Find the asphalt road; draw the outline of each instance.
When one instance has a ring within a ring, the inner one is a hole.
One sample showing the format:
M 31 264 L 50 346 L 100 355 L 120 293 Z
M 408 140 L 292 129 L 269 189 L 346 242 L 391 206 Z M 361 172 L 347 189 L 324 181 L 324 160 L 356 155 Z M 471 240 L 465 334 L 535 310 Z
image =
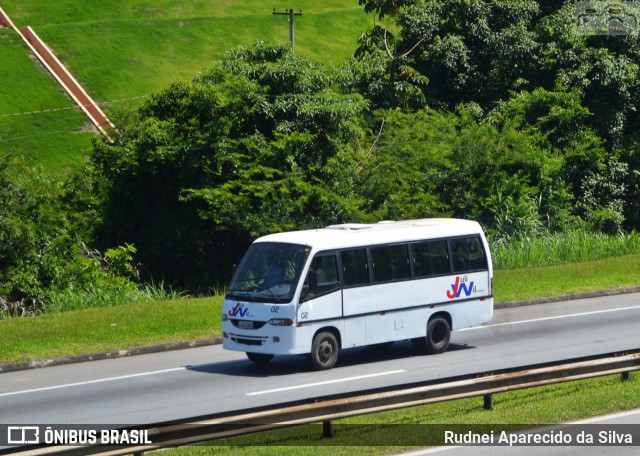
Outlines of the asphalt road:
M 125 425 L 146 424 L 369 388 L 407 383 L 576 357 L 640 348 L 640 294 L 625 294 L 613 296 L 497 310 L 491 324 L 454 333 L 450 349 L 444 354 L 433 356 L 417 356 L 409 343 L 397 343 L 382 354 L 368 349 L 344 350 L 337 366 L 330 371 L 314 372 L 304 356 L 276 357 L 268 367 L 255 366 L 241 353 L 223 351 L 221 346 L 214 346 L 5 373 L 0 374 L 0 423 L 7 424 L 104 424 Z

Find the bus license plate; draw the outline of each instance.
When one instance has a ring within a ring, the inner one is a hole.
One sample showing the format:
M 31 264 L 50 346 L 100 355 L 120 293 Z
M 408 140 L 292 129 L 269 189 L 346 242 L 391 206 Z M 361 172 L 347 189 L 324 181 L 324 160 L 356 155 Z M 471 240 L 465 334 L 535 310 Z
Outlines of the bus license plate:
M 238 323 L 238 327 L 241 329 L 253 329 L 253 322 L 251 321 L 239 321 Z

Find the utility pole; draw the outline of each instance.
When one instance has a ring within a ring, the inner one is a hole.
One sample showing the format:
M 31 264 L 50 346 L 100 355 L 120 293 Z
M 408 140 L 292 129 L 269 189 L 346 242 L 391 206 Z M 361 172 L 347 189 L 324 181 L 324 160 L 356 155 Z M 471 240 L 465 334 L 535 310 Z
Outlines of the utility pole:
M 289 28 L 291 51 L 294 52 L 294 16 L 302 16 L 302 12 L 301 9 L 298 13 L 294 13 L 294 9 L 285 10 L 285 12 L 278 12 L 274 9 L 272 15 L 289 15 Z

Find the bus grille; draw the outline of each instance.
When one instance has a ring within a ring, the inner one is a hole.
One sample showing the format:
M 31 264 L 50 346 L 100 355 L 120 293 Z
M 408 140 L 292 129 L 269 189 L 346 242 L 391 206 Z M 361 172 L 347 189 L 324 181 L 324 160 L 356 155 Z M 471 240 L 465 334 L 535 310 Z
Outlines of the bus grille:
M 235 319 L 231 319 L 232 324 L 236 327 L 240 329 L 246 329 L 253 330 L 262 328 L 267 322 L 259 321 L 243 320 Z
M 243 336 L 235 334 L 229 334 L 231 341 L 241 344 L 253 346 L 259 346 L 263 344 L 268 338 L 268 337 Z

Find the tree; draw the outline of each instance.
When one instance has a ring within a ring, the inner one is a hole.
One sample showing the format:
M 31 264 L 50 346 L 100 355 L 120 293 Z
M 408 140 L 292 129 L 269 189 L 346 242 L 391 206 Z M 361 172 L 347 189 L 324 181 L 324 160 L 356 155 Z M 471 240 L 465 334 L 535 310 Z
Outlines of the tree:
M 360 197 L 363 211 L 368 217 L 368 221 L 408 219 L 447 215 L 451 212 L 451 204 L 438 194 L 446 178 L 454 167 L 450 140 L 456 135 L 457 116 L 426 109 L 407 114 L 397 110 L 381 110 L 376 113 L 377 124 L 374 132 L 350 151 L 340 155 L 341 165 L 339 169 L 341 182 L 351 182 L 352 192 Z
M 420 3 L 418 0 L 359 0 L 359 5 L 363 5 L 365 13 L 377 13 L 379 19 L 383 19 L 386 15 L 392 17 L 398 14 L 398 11 L 402 8 L 413 4 Z
M 640 36 L 592 36 L 581 34 L 575 29 L 575 2 L 540 2 L 532 0 L 509 0 L 498 2 L 485 0 L 407 1 L 380 0 L 376 1 L 362 0 L 365 9 L 395 22 L 394 33 L 390 33 L 391 26 L 376 25 L 361 37 L 358 55 L 374 55 L 376 49 L 388 55 L 385 80 L 409 82 L 424 95 L 423 105 L 451 110 L 460 104 L 477 103 L 486 113 L 510 98 L 514 93 L 542 88 L 548 91 L 581 93 L 581 104 L 594 114 L 587 125 L 608 141 L 607 147 L 611 149 L 621 143 L 623 137 L 635 131 L 640 119 L 636 104 L 639 96 Z M 386 107 L 404 107 L 388 103 Z M 412 69 L 403 72 L 399 68 Z
M 162 278 L 181 287 L 198 290 L 228 281 L 232 262 L 237 261 L 253 237 L 273 231 L 312 226 L 339 221 L 356 209 L 356 205 L 333 190 L 335 183 L 326 166 L 348 141 L 363 134 L 362 114 L 369 106 L 360 95 L 334 90 L 334 78 L 326 68 L 291 54 L 286 46 L 275 46 L 259 43 L 251 47 L 230 51 L 222 62 L 195 78 L 191 84 L 176 84 L 155 94 L 139 112 L 137 121 L 120 127 L 121 134 L 113 145 L 106 141 L 96 144 L 93 158 L 99 172 L 109 183 L 109 197 L 100 238 L 111 245 L 134 244 L 147 277 Z
M 0 199 L 4 202 L 0 206 L 0 297 L 13 301 L 29 300 L 48 301 L 52 290 L 64 288 L 72 282 L 82 282 L 91 274 L 87 272 L 88 262 L 82 247 L 92 239 L 94 226 L 98 221 L 99 192 L 93 187 L 94 183 L 86 169 L 73 170 L 64 176 L 48 173 L 42 169 L 14 163 L 10 168 L 0 158 Z
M 405 8 L 397 17 L 397 23 L 401 30 L 399 41 L 402 48 L 416 47 L 410 57 L 410 64 L 430 81 L 429 88 L 425 93 L 429 105 L 453 108 L 460 103 L 476 102 L 484 109 L 491 107 L 499 100 L 506 98 L 511 91 L 529 87 L 535 74 L 535 57 L 538 47 L 535 34 L 532 29 L 533 21 L 538 14 L 538 4 L 532 0 L 512 0 L 499 2 L 450 0 L 446 1 L 427 1 Z
M 392 108 L 399 107 L 406 111 L 425 107 L 425 99 L 423 91 L 429 82 L 428 78 L 416 70 L 411 64 L 409 58 L 416 45 L 406 49 L 398 48 L 396 39 L 393 33 L 389 31 L 389 21 L 396 16 L 402 8 L 421 2 L 414 0 L 360 0 L 360 5 L 364 5 L 365 12 L 369 13 L 373 12 L 377 13 L 380 20 L 387 15 L 387 23 L 385 27 L 375 24 L 371 30 L 363 33 L 358 40 L 358 47 L 354 55 L 355 59 L 348 63 L 343 70 L 344 77 L 343 84 L 348 87 L 354 87 L 371 100 L 374 108 Z

